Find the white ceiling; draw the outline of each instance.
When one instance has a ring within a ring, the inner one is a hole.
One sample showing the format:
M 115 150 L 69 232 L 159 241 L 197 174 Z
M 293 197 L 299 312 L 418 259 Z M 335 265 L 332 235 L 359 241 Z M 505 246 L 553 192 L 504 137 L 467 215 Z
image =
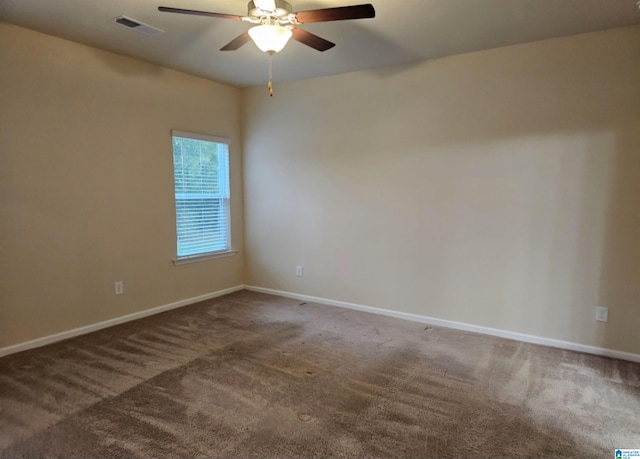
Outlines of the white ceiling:
M 612 28 L 640 24 L 640 13 L 635 0 L 371 0 L 376 9 L 377 18 L 304 25 L 305 29 L 336 43 L 336 47 L 322 53 L 292 40 L 274 59 L 274 81 L 286 81 L 368 69 L 527 42 Z M 234 52 L 219 52 L 220 48 L 251 26 L 246 23 L 222 19 L 158 12 L 157 6 L 165 6 L 243 15 L 247 12 L 247 0 L 0 0 L 0 20 L 49 34 L 240 87 L 259 85 L 266 81 L 268 58 L 251 42 Z M 369 0 L 289 0 L 295 11 L 367 3 Z M 164 30 L 163 34 L 150 37 L 114 24 L 112 20 L 121 14 Z

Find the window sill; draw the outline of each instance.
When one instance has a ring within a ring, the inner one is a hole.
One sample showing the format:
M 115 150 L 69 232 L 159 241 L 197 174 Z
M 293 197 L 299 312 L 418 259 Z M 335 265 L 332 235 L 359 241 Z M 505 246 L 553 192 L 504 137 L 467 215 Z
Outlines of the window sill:
M 227 257 L 234 256 L 237 252 L 237 250 L 228 250 L 230 251 L 218 252 L 182 257 L 177 258 L 172 261 L 175 266 L 205 261 L 214 259 Z

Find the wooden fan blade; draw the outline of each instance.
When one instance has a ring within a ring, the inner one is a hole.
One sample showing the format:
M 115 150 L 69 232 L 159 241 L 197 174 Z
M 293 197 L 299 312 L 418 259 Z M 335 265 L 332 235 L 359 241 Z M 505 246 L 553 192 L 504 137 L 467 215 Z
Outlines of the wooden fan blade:
M 231 51 L 239 49 L 242 46 L 247 43 L 250 39 L 248 32 L 244 32 L 244 33 L 240 35 L 234 39 L 222 48 L 221 47 L 220 51 Z
M 364 4 L 358 5 L 313 10 L 303 11 L 295 13 L 296 20 L 300 23 L 308 23 L 334 21 L 355 19 L 370 18 L 375 17 L 375 10 L 372 4 Z
M 162 12 L 166 12 L 192 15 L 212 17 L 228 19 L 236 20 L 241 21 L 243 17 L 242 16 L 227 14 L 201 11 L 184 9 L 168 7 L 161 6 L 157 9 Z
M 327 50 L 335 46 L 335 44 L 318 36 L 307 31 L 299 28 L 292 28 L 292 37 L 293 39 L 302 43 L 317 50 L 322 52 Z

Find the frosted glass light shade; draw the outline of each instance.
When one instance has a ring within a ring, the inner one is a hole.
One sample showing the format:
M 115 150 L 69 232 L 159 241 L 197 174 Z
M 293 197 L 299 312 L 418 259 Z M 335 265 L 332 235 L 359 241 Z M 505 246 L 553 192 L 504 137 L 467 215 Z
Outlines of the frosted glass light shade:
M 276 53 L 282 50 L 292 35 L 291 29 L 277 25 L 264 24 L 252 27 L 248 32 L 251 38 L 258 47 L 260 49 L 264 52 L 271 53 Z

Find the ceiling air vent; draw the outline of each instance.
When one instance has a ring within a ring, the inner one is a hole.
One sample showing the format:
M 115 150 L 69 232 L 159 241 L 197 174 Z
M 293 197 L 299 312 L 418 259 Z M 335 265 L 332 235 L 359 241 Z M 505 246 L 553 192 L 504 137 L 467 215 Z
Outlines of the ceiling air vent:
M 143 23 L 137 20 L 124 16 L 120 16 L 113 19 L 114 23 L 143 34 L 148 36 L 152 36 L 165 32 L 162 30 Z

